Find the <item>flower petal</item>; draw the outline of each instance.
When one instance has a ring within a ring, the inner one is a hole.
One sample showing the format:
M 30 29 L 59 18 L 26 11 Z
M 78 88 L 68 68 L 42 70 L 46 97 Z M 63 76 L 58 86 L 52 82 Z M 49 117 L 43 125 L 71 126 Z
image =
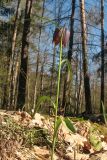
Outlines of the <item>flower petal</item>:
M 62 44 L 65 48 L 69 40 L 70 34 L 70 33 L 66 28 L 62 27 L 63 28 L 56 28 L 54 33 L 53 36 L 53 42 L 56 46 L 57 45 L 60 43 L 61 39 L 62 36 Z
M 70 34 L 70 32 L 66 29 L 65 28 L 63 39 L 63 45 L 65 48 L 69 40 Z
M 53 36 L 53 43 L 56 45 L 58 45 L 60 41 L 60 39 L 59 35 L 60 29 L 58 28 L 56 28 L 54 33 Z

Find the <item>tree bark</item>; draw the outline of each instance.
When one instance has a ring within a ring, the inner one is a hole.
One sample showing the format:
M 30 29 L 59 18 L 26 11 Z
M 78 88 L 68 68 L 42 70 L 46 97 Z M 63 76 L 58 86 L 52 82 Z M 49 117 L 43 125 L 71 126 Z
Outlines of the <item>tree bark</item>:
M 103 111 L 102 108 L 102 104 L 104 104 L 104 0 L 101 0 L 101 98 L 100 109 L 100 113 L 104 112 Z
M 50 96 L 51 98 L 53 94 L 53 90 L 54 78 L 55 64 L 56 54 L 56 50 L 54 45 L 53 58 L 51 72 L 51 79 L 50 92 Z
M 37 64 L 36 68 L 35 79 L 35 85 L 34 96 L 33 109 L 35 108 L 37 99 L 37 88 L 39 76 L 38 72 L 40 60 L 39 61 L 40 57 L 40 44 L 41 38 L 42 28 L 40 27 L 39 33 L 39 37 L 38 50 L 37 59 L 36 64 Z M 43 8 L 41 17 L 43 18 L 45 9 L 45 0 L 43 0 L 43 7 L 41 8 Z M 43 21 L 41 18 L 41 23 L 42 25 L 42 21 Z
M 80 0 L 80 8 L 81 14 L 80 12 L 81 16 L 81 29 L 82 45 L 82 50 L 83 66 L 84 82 L 85 98 L 85 109 L 87 114 L 91 114 L 92 113 L 91 98 L 90 84 L 90 80 L 88 72 L 88 68 L 87 53 L 87 45 L 86 47 L 87 43 L 86 45 L 87 40 L 86 27 L 85 12 L 84 0 Z
M 76 0 L 72 0 L 72 8 L 70 22 L 70 39 L 69 44 L 68 59 L 71 64 L 72 57 L 73 47 L 74 33 L 74 20 L 75 8 Z M 65 76 L 64 84 L 63 93 L 62 107 L 64 108 L 65 106 L 66 101 L 65 103 L 66 100 L 66 96 L 67 84 L 66 86 L 67 82 L 67 76 Z
M 8 76 L 9 86 L 9 91 L 8 104 L 9 108 L 11 105 L 15 105 L 13 104 L 12 103 L 12 102 L 14 98 L 14 93 L 13 92 L 15 91 L 12 91 L 16 89 L 14 89 L 15 87 L 15 82 L 14 84 L 15 80 L 14 78 L 16 74 L 15 69 L 15 68 L 17 61 L 15 59 L 15 53 L 16 41 L 17 35 L 18 23 L 19 9 L 20 4 L 21 0 L 18 0 L 17 8 L 16 13 L 14 24 L 14 28 L 12 42 L 12 50 L 11 51 L 12 55 L 11 53 L 10 63 Z
M 26 92 L 26 86 L 27 78 L 28 62 L 28 53 L 29 43 L 28 38 L 30 30 L 31 15 L 32 1 L 34 0 L 26 0 L 25 14 L 24 23 L 23 32 L 22 39 L 22 43 L 21 58 L 21 63 L 20 67 L 19 80 L 18 92 L 17 103 L 17 109 L 21 109 L 22 110 L 25 104 Z
M 46 61 L 46 54 L 44 52 L 44 57 L 41 67 L 41 77 L 40 82 L 41 80 L 40 85 L 40 95 L 44 94 L 43 93 L 44 86 L 43 82 L 44 78 L 44 68 Z

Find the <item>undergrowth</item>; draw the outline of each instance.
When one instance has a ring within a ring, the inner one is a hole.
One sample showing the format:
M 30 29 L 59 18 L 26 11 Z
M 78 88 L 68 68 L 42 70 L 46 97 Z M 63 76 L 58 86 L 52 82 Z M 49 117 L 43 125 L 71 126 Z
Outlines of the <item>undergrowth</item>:
M 2 158 L 4 160 L 9 158 L 14 160 L 15 158 L 15 153 L 18 148 L 23 147 L 27 147 L 29 148 L 35 145 L 42 146 L 46 146 L 50 145 L 48 139 L 47 141 L 47 136 L 48 136 L 46 131 L 38 127 L 32 128 L 30 128 L 26 126 L 22 126 L 22 125 L 15 122 L 11 117 L 5 116 L 3 117 L 3 121 L 4 122 L 0 123 L 0 158 Z

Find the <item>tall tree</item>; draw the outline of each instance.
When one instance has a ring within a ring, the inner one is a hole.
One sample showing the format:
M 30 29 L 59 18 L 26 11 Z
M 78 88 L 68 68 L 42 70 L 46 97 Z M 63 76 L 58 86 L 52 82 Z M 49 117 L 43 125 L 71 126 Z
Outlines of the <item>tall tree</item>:
M 73 47 L 74 33 L 74 18 L 75 12 L 76 0 L 72 0 L 72 9 L 70 21 L 70 36 L 69 47 L 68 56 L 68 60 L 71 62 L 73 51 Z
M 31 16 L 32 2 L 34 0 L 26 0 L 25 12 L 24 23 L 23 31 L 22 40 L 21 58 L 21 63 L 20 67 L 19 80 L 18 95 L 17 102 L 17 109 L 22 109 L 25 103 L 26 93 L 26 86 L 27 78 L 28 62 L 28 56 L 29 40 L 28 42 L 30 29 Z
M 1 11 L 0 14 L 1 18 L 0 29 L 0 72 L 3 72 L 1 77 L 0 75 L 0 81 L 1 85 L 0 90 L 2 90 L 0 100 L 2 104 L 2 108 L 7 108 L 8 94 L 8 79 L 7 75 L 8 77 L 9 62 L 11 50 L 11 45 L 13 29 L 13 24 L 11 20 L 11 17 L 12 19 L 14 12 L 14 10 L 11 5 L 9 9 L 7 6 L 7 5 L 11 4 L 12 1 L 10 0 L 9 2 L 4 0 L 5 1 L 1 0 L 0 3 L 0 7 Z M 1 75 L 1 73 L 0 74 Z
M 40 27 L 39 30 L 39 39 L 38 43 L 39 41 L 38 46 L 38 51 L 37 55 L 36 66 L 35 79 L 35 85 L 34 98 L 33 108 L 35 108 L 36 103 L 37 99 L 37 94 L 38 84 L 39 74 L 39 70 L 40 56 L 40 44 L 42 31 L 42 27 Z M 40 25 L 42 25 L 43 19 L 45 8 L 45 0 L 43 0 L 42 5 L 42 11 L 41 16 Z
M 12 43 L 11 56 L 10 61 L 9 72 L 8 76 L 9 84 L 9 91 L 8 106 L 11 107 L 9 106 L 14 105 L 14 94 L 16 93 L 12 92 L 16 89 L 14 89 L 15 87 L 15 77 L 16 73 L 13 71 L 15 71 L 15 67 L 17 62 L 15 60 L 15 56 L 16 56 L 15 52 L 16 42 L 17 36 L 18 24 L 19 10 L 21 8 L 19 8 L 21 0 L 18 0 L 16 12 L 14 23 L 14 27 L 13 34 Z
M 80 12 L 81 18 L 81 29 L 82 45 L 82 50 L 83 66 L 84 82 L 85 98 L 85 109 L 87 114 L 91 114 L 92 113 L 91 98 L 90 84 L 90 80 L 88 72 L 88 67 L 87 52 L 87 43 L 86 45 L 87 39 L 86 27 L 85 12 L 85 7 L 84 0 L 80 0 L 80 8 L 81 14 Z
M 54 80 L 53 82 L 55 69 L 56 55 L 56 50 L 55 45 L 53 51 L 52 63 L 51 74 L 51 78 L 50 91 L 50 96 L 51 98 L 53 94 Z M 57 22 L 59 27 L 59 23 L 61 23 L 59 21 L 61 12 L 60 14 L 60 4 L 59 6 L 58 4 L 58 14 L 57 11 L 57 3 L 59 4 L 59 2 L 60 1 L 56 2 L 58 1 L 56 0 L 55 0 L 54 4 L 55 2 L 54 11 L 55 12 L 54 15 L 55 19 L 58 18 L 58 21 Z
M 100 111 L 102 114 L 102 102 L 104 105 L 104 0 L 101 0 L 101 98 Z
M 69 44 L 68 59 L 70 63 L 71 63 L 73 51 L 73 47 L 74 33 L 74 20 L 75 10 L 76 0 L 72 0 L 72 8 L 71 12 L 70 25 L 70 39 Z M 67 77 L 65 77 L 64 84 L 63 95 L 62 106 L 65 107 L 66 96 L 67 84 L 66 86 L 67 81 Z

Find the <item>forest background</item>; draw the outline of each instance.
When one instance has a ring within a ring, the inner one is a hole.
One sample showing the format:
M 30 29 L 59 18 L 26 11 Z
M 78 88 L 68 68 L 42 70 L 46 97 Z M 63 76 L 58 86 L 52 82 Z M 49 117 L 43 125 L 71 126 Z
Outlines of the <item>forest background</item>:
M 60 92 L 59 101 L 59 108 L 58 113 L 66 115 L 77 115 L 84 112 L 88 114 L 102 113 L 102 103 L 107 111 L 107 43 L 106 45 L 107 37 L 107 0 L 101 0 L 87 1 L 81 0 L 10 0 L 0 0 L 0 72 L 0 105 L 1 109 L 16 110 L 25 110 L 31 113 L 36 106 L 40 96 L 50 96 L 53 101 L 56 97 L 57 77 L 59 57 L 59 46 L 55 46 L 53 42 L 53 34 L 56 27 L 66 27 L 70 32 L 70 37 L 69 42 L 66 48 L 63 48 L 63 58 L 66 58 L 70 61 L 72 69 L 72 79 L 69 83 L 67 80 L 67 71 L 65 65 L 61 70 Z M 50 114 L 52 106 L 47 102 L 43 104 L 42 103 L 40 111 L 46 114 Z

